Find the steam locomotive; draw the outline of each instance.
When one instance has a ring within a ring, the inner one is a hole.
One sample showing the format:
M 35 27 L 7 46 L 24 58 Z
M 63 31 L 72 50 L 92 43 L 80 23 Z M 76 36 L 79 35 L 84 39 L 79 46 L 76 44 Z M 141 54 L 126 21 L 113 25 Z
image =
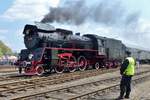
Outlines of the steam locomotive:
M 102 67 L 110 68 L 114 67 L 114 68 L 119 66 L 124 58 L 125 58 L 126 51 L 129 50 L 120 40 L 98 36 L 93 34 L 85 34 L 81 36 L 80 37 L 80 33 L 73 34 L 73 32 L 72 31 L 58 28 L 54 28 L 54 27 L 48 24 L 42 23 L 36 23 L 36 25 L 25 25 L 23 32 L 24 36 L 24 43 L 26 47 L 26 49 L 22 49 L 19 56 L 18 65 L 22 68 L 24 68 L 24 72 L 27 74 L 34 74 L 41 75 L 46 72 L 54 70 L 57 73 L 61 73 L 65 71 L 74 72 L 75 70 L 79 70 L 83 71 L 87 68 L 89 68 L 89 66 L 93 68 L 98 69 Z

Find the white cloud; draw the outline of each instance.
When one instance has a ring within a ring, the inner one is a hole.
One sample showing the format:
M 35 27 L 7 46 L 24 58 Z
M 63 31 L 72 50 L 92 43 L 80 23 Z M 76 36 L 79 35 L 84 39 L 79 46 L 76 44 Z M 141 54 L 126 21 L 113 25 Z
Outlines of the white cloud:
M 15 0 L 10 8 L 9 7 L 5 13 L 4 13 L 2 17 L 5 18 L 9 19 L 13 21 L 14 20 L 26 20 L 33 21 L 38 20 L 38 21 L 42 19 L 44 15 L 48 13 L 49 12 L 49 8 L 50 6 L 55 7 L 57 7 L 59 3 L 59 0 Z
M 133 44 L 138 48 L 142 48 L 147 50 L 150 49 L 150 40 L 149 42 L 150 38 L 150 21 L 145 19 L 142 19 L 142 17 L 139 21 L 138 28 L 137 26 L 136 33 L 132 34 L 134 35 L 131 39 L 130 37 L 130 41 L 129 39 L 130 35 L 124 38 L 125 40 L 124 41 L 129 44 Z
M 141 19 L 140 20 L 140 24 L 139 31 L 141 32 L 150 33 L 150 21 L 149 20 Z
M 0 34 L 3 33 L 7 33 L 9 31 L 5 29 L 0 29 Z

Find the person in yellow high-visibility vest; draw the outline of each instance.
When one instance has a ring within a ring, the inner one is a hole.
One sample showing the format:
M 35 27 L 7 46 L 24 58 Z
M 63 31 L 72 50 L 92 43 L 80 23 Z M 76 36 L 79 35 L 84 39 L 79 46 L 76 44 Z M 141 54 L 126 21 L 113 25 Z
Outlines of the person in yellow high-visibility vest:
M 125 98 L 129 99 L 130 94 L 131 90 L 131 84 L 132 76 L 134 75 L 135 71 L 135 67 L 136 63 L 134 58 L 132 57 L 131 56 L 131 52 L 128 51 L 126 52 L 127 56 L 123 63 L 122 64 L 120 69 L 120 73 L 122 76 L 120 83 L 120 95 L 118 99 L 122 99 Z M 126 94 L 124 97 L 124 93 L 126 92 Z

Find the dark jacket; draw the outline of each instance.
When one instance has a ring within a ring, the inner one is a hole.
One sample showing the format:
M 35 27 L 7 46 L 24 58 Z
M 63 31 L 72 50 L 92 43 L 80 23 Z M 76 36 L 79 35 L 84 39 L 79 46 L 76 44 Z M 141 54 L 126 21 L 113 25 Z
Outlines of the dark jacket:
M 124 61 L 121 66 L 120 70 L 120 74 L 123 75 L 123 73 L 126 69 L 127 68 L 129 63 L 128 59 L 124 60 Z

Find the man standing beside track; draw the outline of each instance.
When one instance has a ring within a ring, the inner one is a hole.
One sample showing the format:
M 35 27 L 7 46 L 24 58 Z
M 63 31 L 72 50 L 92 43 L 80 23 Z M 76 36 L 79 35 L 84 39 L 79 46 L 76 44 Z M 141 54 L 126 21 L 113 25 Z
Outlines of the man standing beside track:
M 122 76 L 122 78 L 120 82 L 120 97 L 119 95 L 118 100 L 125 98 L 129 99 L 130 94 L 131 90 L 131 84 L 132 76 L 133 76 L 135 72 L 134 73 L 136 63 L 135 62 L 134 58 L 132 57 L 131 56 L 131 52 L 126 51 L 128 52 L 126 52 L 127 57 L 124 61 L 122 65 L 121 64 L 120 73 Z M 124 97 L 124 93 L 126 92 L 126 94 Z

